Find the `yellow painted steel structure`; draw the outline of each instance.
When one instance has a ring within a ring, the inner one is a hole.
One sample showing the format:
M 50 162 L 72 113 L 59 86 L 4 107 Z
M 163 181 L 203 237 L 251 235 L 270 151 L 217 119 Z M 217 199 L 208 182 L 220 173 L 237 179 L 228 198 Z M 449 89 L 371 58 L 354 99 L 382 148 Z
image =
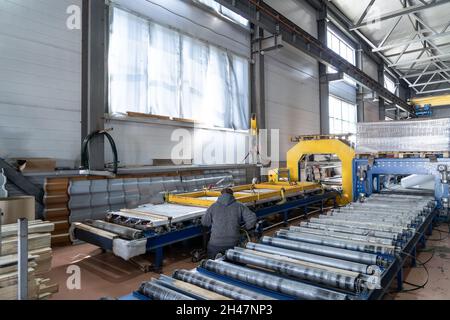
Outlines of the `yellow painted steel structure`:
M 439 106 L 450 105 L 450 95 L 442 95 L 438 96 L 434 96 L 419 98 L 415 98 L 410 101 L 414 105 L 420 105 L 422 106 L 426 104 L 430 104 L 433 107 Z
M 299 194 L 309 190 L 313 190 L 322 188 L 317 183 L 305 182 L 293 183 L 295 184 L 283 183 L 266 183 L 251 185 L 252 184 L 233 187 L 234 195 L 237 200 L 243 203 L 250 203 L 265 200 L 281 200 L 286 197 Z M 217 198 L 222 194 L 219 190 L 205 190 L 195 192 L 179 194 L 170 194 L 166 197 L 166 201 L 170 203 L 201 207 L 208 207 L 215 203 Z
M 329 139 L 302 140 L 287 152 L 287 165 L 290 175 L 290 181 L 293 182 L 298 181 L 300 176 L 299 167 L 299 163 L 306 155 L 319 154 L 335 154 L 341 160 L 342 168 L 342 195 L 338 199 L 338 204 L 346 204 L 352 201 L 353 175 L 353 161 L 355 157 L 355 153 L 354 149 L 344 142 L 338 139 L 328 138 Z

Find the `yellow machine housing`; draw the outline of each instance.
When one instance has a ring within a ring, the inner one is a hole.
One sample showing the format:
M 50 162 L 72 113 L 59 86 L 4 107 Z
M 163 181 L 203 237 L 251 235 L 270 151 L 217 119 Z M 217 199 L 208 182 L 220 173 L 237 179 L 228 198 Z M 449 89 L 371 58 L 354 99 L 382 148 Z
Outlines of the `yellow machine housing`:
M 276 182 L 280 181 L 279 177 L 277 172 L 283 172 L 284 177 L 286 174 L 286 169 L 289 170 L 289 183 L 298 182 L 300 179 L 299 162 L 303 160 L 305 156 L 315 154 L 317 155 L 336 154 L 342 164 L 342 196 L 337 199 L 339 204 L 343 205 L 352 201 L 352 197 L 353 177 L 352 172 L 353 160 L 355 157 L 355 152 L 353 148 L 338 136 L 323 136 L 319 137 L 300 137 L 298 143 L 287 152 L 287 168 L 285 169 L 278 169 L 269 174 L 269 181 Z M 284 181 L 286 178 L 280 180 Z

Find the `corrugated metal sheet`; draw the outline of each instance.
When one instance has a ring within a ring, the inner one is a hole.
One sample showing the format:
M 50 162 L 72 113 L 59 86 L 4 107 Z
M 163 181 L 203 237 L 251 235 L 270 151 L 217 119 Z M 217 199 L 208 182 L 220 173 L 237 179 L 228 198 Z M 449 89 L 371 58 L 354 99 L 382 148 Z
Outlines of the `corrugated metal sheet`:
M 230 170 L 217 170 L 205 171 L 206 174 L 186 176 L 179 175 L 159 177 L 151 177 L 120 179 L 86 180 L 71 180 L 69 186 L 69 192 L 70 199 L 68 205 L 70 212 L 69 222 L 82 222 L 87 219 L 103 219 L 108 211 L 113 210 L 119 210 L 125 208 L 136 208 L 137 206 L 151 202 L 162 202 L 164 193 L 168 192 L 179 193 L 200 190 L 210 185 L 217 185 L 217 187 L 224 187 L 232 184 L 236 185 L 245 184 L 246 180 L 246 169 L 232 169 Z
M 74 160 L 78 158 L 80 141 L 81 79 L 81 30 L 69 30 L 66 26 L 66 21 L 69 16 L 66 11 L 70 5 L 81 5 L 81 0 L 42 0 L 38 1 L 20 0 L 10 0 L 1 2 L 0 19 L 0 137 L 1 157 L 51 157 L 59 160 L 59 165 L 74 164 Z

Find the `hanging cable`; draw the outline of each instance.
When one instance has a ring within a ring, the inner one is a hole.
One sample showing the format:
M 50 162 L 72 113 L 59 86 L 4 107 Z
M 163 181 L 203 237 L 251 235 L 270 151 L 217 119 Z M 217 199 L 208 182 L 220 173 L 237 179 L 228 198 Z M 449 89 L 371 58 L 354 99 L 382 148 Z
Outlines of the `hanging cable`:
M 116 174 L 118 173 L 118 154 L 116 145 L 114 140 L 108 132 L 113 129 L 109 129 L 107 130 L 101 130 L 93 132 L 87 136 L 84 140 L 82 144 L 81 153 L 81 169 L 90 169 L 89 156 L 89 152 L 88 148 L 89 144 L 94 137 L 101 136 L 106 136 L 111 146 L 112 151 L 114 159 L 113 166 L 113 173 Z

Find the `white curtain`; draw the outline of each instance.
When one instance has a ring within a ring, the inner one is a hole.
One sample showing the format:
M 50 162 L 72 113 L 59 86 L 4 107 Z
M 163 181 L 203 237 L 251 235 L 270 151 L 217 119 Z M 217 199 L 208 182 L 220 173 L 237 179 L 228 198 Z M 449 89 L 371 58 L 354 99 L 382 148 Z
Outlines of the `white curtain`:
M 207 78 L 209 53 L 209 48 L 207 44 L 203 42 L 186 36 L 182 36 L 182 84 L 181 82 L 182 89 L 181 104 L 183 107 L 181 117 L 188 119 L 201 119 L 202 115 L 202 106 L 205 96 L 205 87 L 207 82 Z
M 114 8 L 110 39 L 110 59 L 109 63 L 110 81 L 110 113 L 124 113 L 129 111 L 198 120 L 213 126 L 245 130 L 249 129 L 249 65 L 247 60 L 203 41 L 184 35 L 174 30 L 137 17 L 118 8 Z
M 110 35 L 109 66 L 109 101 L 111 113 L 126 113 L 127 111 L 142 112 L 148 112 L 147 105 L 148 83 L 148 48 L 149 30 L 147 21 L 121 10 L 114 9 L 113 21 L 111 25 Z
M 172 30 L 153 23 L 149 23 L 150 32 L 148 62 L 149 83 L 148 81 L 148 99 L 149 113 L 157 115 L 176 117 L 180 117 L 180 68 L 180 34 Z

